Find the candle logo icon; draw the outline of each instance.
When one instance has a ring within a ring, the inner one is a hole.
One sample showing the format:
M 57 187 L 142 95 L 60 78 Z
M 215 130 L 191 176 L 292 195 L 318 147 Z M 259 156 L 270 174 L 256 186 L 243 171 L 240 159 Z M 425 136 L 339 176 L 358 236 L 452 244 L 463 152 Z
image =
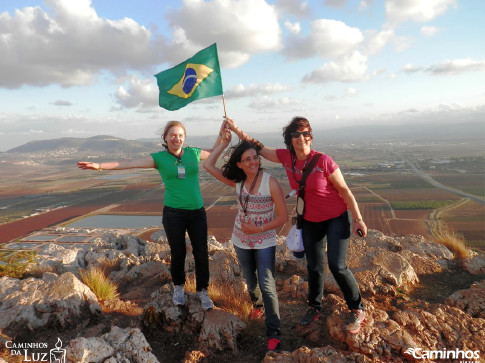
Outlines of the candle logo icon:
M 51 349 L 50 352 L 50 363 L 65 363 L 66 355 L 66 349 L 62 349 L 62 342 L 59 337 L 58 340 L 55 345 L 55 348 Z

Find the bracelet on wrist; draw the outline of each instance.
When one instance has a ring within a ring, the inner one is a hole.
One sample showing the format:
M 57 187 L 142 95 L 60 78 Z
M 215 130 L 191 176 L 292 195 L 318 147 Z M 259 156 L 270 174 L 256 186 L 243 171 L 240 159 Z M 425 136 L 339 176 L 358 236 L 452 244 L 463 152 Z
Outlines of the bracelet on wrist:
M 261 226 L 261 233 L 263 233 L 263 226 Z
M 98 163 L 98 171 L 101 172 L 102 170 L 102 163 Z
M 354 220 L 355 224 L 357 222 L 363 221 L 363 219 L 361 218 L 357 219 Z

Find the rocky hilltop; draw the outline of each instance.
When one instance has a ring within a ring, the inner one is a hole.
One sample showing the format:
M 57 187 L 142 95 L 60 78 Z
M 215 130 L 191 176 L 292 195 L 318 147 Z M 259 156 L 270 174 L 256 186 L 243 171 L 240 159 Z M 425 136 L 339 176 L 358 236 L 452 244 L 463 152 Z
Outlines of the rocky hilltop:
M 43 272 L 24 279 L 5 277 L 0 279 L 0 318 L 1 362 L 49 361 L 49 354 L 65 354 L 67 362 L 346 362 L 452 362 L 485 360 L 485 254 L 474 255 L 458 265 L 449 249 L 418 236 L 392 238 L 372 229 L 367 238 L 352 240 L 349 252 L 349 265 L 359 282 L 367 309 L 366 323 L 358 334 L 348 334 L 343 327 L 348 311 L 337 285 L 328 271 L 325 276 L 324 314 L 307 329 L 298 325 L 297 320 L 305 308 L 306 283 L 305 259 L 296 259 L 286 247 L 283 237 L 278 237 L 277 256 L 277 282 L 283 328 L 281 353 L 265 352 L 264 322 L 253 322 L 219 307 L 217 297 L 212 296 L 216 306 L 212 311 L 204 312 L 194 294 L 188 293 L 187 304 L 182 308 L 172 305 L 169 267 L 170 257 L 168 244 L 162 230 L 146 240 L 130 235 L 105 234 L 89 246 L 66 248 L 51 243 L 43 247 L 32 270 Z M 247 298 L 244 281 L 231 242 L 219 243 L 212 236 L 209 240 L 211 284 L 227 284 L 242 300 Z M 96 265 L 110 268 L 109 278 L 119 287 L 120 298 L 101 302 L 80 279 L 79 271 Z M 188 243 L 187 271 L 193 271 L 194 263 Z

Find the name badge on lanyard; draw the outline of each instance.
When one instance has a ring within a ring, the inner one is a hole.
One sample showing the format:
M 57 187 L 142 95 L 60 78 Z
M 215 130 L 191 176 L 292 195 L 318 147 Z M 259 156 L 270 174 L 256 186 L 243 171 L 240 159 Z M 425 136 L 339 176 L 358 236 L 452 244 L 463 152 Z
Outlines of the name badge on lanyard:
M 185 169 L 184 165 L 179 165 L 178 168 L 178 178 L 181 179 L 185 179 L 186 175 L 185 173 Z

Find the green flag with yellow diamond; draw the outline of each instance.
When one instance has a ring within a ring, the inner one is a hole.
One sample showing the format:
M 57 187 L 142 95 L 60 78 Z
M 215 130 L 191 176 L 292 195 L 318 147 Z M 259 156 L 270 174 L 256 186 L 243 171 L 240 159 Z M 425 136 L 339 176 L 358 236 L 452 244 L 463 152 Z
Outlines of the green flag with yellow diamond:
M 159 89 L 159 106 L 169 110 L 177 110 L 196 100 L 223 94 L 222 82 L 216 43 L 200 51 L 192 57 L 172 68 L 155 75 Z

